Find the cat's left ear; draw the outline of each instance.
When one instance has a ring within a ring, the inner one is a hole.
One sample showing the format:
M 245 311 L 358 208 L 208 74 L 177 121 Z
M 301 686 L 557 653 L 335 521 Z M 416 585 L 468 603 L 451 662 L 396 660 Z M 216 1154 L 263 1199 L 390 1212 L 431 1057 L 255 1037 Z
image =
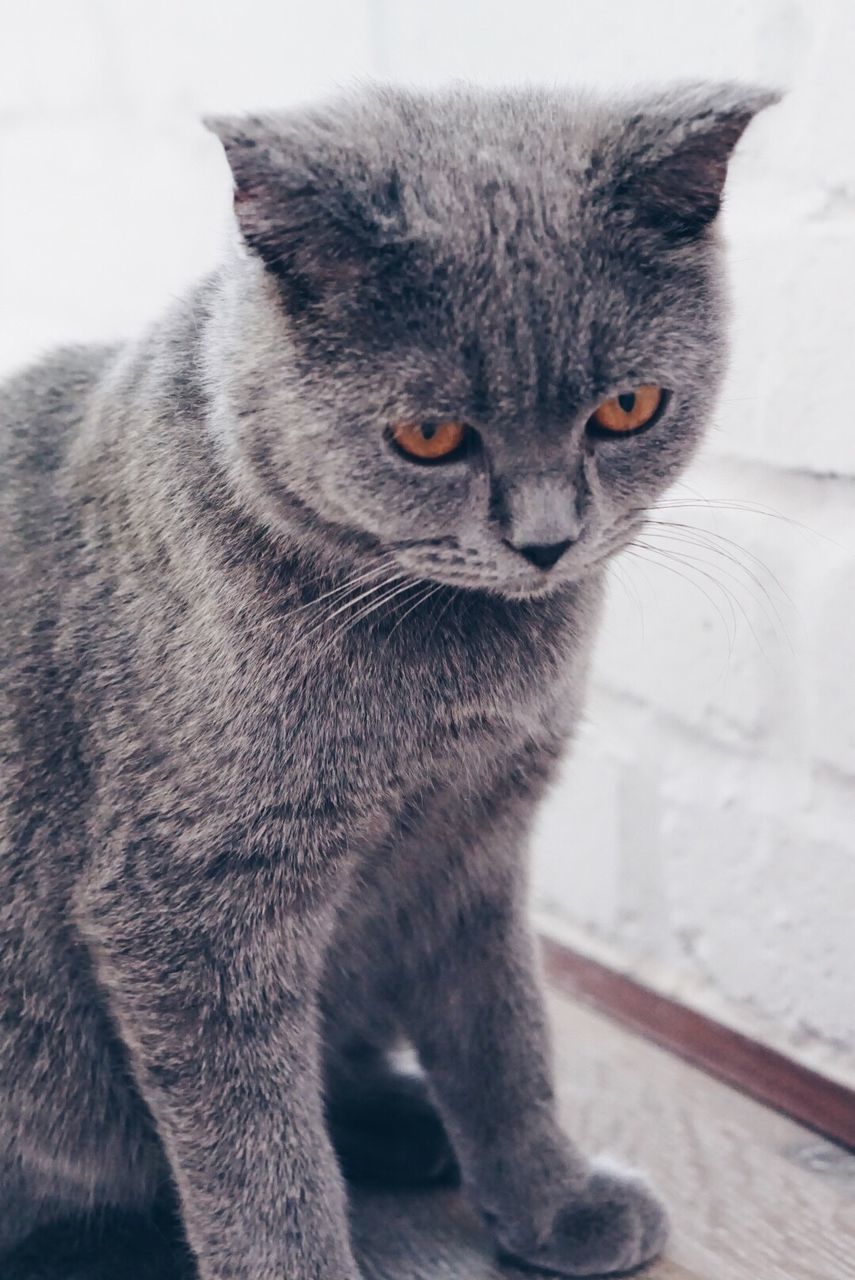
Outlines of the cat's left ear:
M 235 216 L 244 242 L 282 282 L 295 311 L 312 303 L 342 297 L 376 273 L 377 249 L 397 228 L 398 214 L 392 180 L 376 184 L 316 121 L 297 115 L 290 117 L 206 117 L 203 124 L 220 138 L 233 176 Z
M 695 239 L 713 222 L 719 212 L 730 156 L 748 125 L 759 111 L 778 102 L 782 94 L 773 90 L 726 84 L 717 86 L 693 85 L 681 87 L 642 102 L 627 122 L 614 197 L 616 206 L 630 210 L 638 223 L 663 233 L 670 240 L 681 241 Z

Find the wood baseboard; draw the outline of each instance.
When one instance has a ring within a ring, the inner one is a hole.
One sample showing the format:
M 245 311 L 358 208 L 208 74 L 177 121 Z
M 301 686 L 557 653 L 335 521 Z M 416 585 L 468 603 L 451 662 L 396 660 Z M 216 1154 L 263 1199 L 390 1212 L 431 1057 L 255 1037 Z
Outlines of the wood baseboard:
M 549 938 L 541 938 L 546 974 L 556 988 L 604 1013 L 731 1086 L 839 1144 L 855 1151 L 855 1092 L 791 1060 L 776 1051 L 639 984 L 632 979 Z

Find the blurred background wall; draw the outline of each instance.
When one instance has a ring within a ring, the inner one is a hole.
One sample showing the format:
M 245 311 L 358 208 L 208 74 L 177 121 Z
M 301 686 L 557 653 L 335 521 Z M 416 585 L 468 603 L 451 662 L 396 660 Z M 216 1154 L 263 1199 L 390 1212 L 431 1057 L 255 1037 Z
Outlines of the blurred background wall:
M 855 4 L 848 0 L 365 0 L 1 0 L 0 5 L 0 373 L 56 343 L 132 334 L 218 258 L 230 216 L 229 178 L 216 144 L 196 123 L 201 112 L 287 106 L 372 76 L 428 85 L 460 77 L 487 85 L 526 81 L 620 87 L 680 77 L 740 77 L 790 88 L 786 102 L 753 126 L 732 169 L 725 219 L 734 295 L 734 361 L 707 450 L 645 538 L 645 548 L 617 565 L 585 728 L 536 836 L 534 891 L 538 920 L 552 933 L 835 1075 L 855 1081 L 855 382 Z

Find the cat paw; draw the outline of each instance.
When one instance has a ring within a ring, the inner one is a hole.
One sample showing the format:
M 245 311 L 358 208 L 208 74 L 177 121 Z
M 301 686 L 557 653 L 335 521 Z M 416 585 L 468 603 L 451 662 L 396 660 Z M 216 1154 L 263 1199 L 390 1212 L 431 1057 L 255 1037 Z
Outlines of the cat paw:
M 507 1257 L 530 1267 L 567 1277 L 607 1276 L 628 1273 L 652 1260 L 662 1252 L 668 1235 L 668 1220 L 664 1208 L 639 1177 L 602 1165 L 596 1166 L 584 1190 L 570 1198 L 555 1216 L 547 1237 L 539 1241 L 522 1241 L 516 1232 L 506 1233 L 498 1224 L 496 1233 Z

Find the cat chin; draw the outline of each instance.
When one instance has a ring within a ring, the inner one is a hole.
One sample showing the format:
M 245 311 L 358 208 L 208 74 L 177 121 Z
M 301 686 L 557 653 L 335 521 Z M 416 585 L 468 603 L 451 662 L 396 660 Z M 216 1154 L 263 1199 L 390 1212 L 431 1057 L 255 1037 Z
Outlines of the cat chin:
M 569 591 L 587 581 L 601 575 L 608 561 L 613 557 L 610 555 L 600 556 L 587 563 L 562 566 L 561 570 L 543 574 L 529 581 L 492 584 L 491 589 L 506 598 L 521 600 L 542 600 Z
M 559 595 L 563 591 L 568 591 L 580 583 L 585 575 L 576 576 L 565 576 L 558 580 L 542 584 L 534 584 L 529 587 L 500 589 L 496 592 L 507 599 L 522 601 L 529 600 L 544 600 Z
M 511 601 L 544 600 L 571 589 L 591 575 L 589 571 L 571 575 L 566 574 L 543 582 L 520 583 L 474 580 L 469 582 L 458 579 L 445 581 L 437 576 L 434 580 L 439 584 L 453 588 L 464 593 L 480 593 Z

